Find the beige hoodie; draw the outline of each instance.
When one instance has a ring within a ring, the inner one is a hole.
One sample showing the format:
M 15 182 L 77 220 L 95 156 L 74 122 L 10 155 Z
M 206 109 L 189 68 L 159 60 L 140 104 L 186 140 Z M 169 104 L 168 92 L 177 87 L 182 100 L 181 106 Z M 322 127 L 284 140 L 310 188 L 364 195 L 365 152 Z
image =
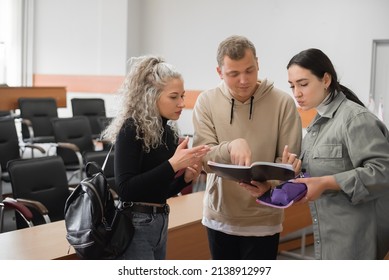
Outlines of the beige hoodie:
M 203 161 L 205 170 L 209 171 L 206 162 L 210 160 L 222 163 L 231 163 L 230 157 L 227 147 L 228 143 L 237 138 L 243 138 L 247 140 L 252 152 L 252 161 L 281 162 L 282 153 L 285 145 L 289 145 L 289 151 L 298 154 L 300 153 L 302 132 L 301 121 L 292 97 L 286 93 L 273 87 L 273 83 L 264 79 L 254 94 L 252 99 L 242 103 L 237 100 L 232 101 L 233 98 L 223 80 L 218 87 L 201 93 L 196 102 L 193 114 L 194 132 L 194 146 L 206 144 L 213 147 Z M 249 236 L 259 236 L 270 235 L 282 231 L 283 210 L 257 204 L 252 196 L 235 182 L 216 177 L 213 173 L 208 173 L 204 202 L 204 215 L 203 224 L 211 228 L 231 234 Z

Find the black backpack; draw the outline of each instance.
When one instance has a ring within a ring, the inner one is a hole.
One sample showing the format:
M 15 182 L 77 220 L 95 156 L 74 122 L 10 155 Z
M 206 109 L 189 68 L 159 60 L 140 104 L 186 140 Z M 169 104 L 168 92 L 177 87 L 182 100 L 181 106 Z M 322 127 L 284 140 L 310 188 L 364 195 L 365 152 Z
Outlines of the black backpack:
M 103 170 L 108 158 L 108 154 L 101 169 L 95 162 L 88 162 L 86 168 L 87 178 L 83 179 L 68 198 L 65 204 L 65 222 L 67 233 L 66 237 L 69 243 L 75 250 L 77 255 L 83 259 L 112 259 L 122 254 L 129 245 L 133 235 L 134 231 L 131 219 L 132 217 L 131 208 L 124 203 L 115 201 L 109 189 Z M 98 170 L 96 173 L 92 174 L 90 172 L 92 166 Z

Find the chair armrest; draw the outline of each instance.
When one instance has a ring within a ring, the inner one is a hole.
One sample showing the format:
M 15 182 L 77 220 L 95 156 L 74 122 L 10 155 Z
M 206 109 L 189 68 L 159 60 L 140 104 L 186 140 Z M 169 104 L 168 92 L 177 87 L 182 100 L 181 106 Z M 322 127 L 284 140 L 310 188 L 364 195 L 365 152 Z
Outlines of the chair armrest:
M 53 145 L 54 146 L 62 148 L 67 149 L 68 149 L 74 152 L 76 156 L 78 161 L 79 169 L 78 171 L 80 175 L 80 179 L 81 178 L 84 166 L 83 157 L 78 146 L 72 143 L 64 142 L 59 142 Z M 68 179 L 69 180 L 72 178 Z
M 15 199 L 8 197 L 1 202 L 0 203 L 0 233 L 4 232 L 3 231 L 4 221 L 4 209 L 10 209 L 14 210 L 20 214 L 20 215 L 29 227 L 33 227 L 33 215 L 29 208 L 27 207 L 23 204 L 19 202 L 18 203 Z
M 30 139 L 34 139 L 35 138 L 34 133 L 34 131 L 31 120 L 19 117 L 20 120 L 22 124 L 24 124 L 27 128 L 28 129 L 29 137 Z
M 79 148 L 78 147 L 78 146 L 72 143 L 64 142 L 59 142 L 56 144 L 58 148 L 59 147 L 72 150 L 76 155 L 77 156 L 80 168 L 80 172 L 82 172 L 83 166 L 83 158 Z
M 74 143 L 63 142 L 59 142 L 55 145 L 58 147 L 69 149 L 74 151 L 75 152 L 80 152 L 80 150 L 77 145 L 73 144 Z
M 33 215 L 29 208 L 24 205 L 23 203 L 19 202 L 16 200 L 9 197 L 6 197 L 2 202 L 6 208 L 11 208 L 16 210 L 23 215 L 26 219 L 26 220 L 30 221 L 33 219 Z
M 43 217 L 46 223 L 50 223 L 51 221 L 48 215 L 49 212 L 47 208 L 41 202 L 33 200 L 26 199 L 20 198 L 16 198 L 17 201 L 22 203 L 28 207 L 30 207 L 36 209 Z
M 27 206 L 30 207 L 34 208 L 34 209 L 38 210 L 39 213 L 43 215 L 47 215 L 48 213 L 48 209 L 41 202 L 33 200 L 25 199 L 21 198 L 17 198 L 16 201 L 22 203 Z
M 20 119 L 21 123 L 26 125 L 27 126 L 32 127 L 32 124 L 31 120 L 23 118 L 22 118 L 19 116 L 16 118 Z
M 46 153 L 45 149 L 39 146 L 30 144 L 26 144 L 21 147 L 23 148 L 27 148 L 39 150 L 42 154 L 45 154 Z

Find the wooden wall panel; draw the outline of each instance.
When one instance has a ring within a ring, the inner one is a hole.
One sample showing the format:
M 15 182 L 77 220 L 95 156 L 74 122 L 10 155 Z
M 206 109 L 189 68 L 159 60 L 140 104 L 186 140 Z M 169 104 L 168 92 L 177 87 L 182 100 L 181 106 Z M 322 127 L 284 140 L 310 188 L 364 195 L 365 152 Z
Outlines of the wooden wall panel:
M 109 76 L 87 75 L 49 75 L 35 74 L 33 77 L 33 86 L 62 86 L 66 87 L 68 92 L 99 93 L 115 93 L 121 85 L 124 79 L 124 76 Z

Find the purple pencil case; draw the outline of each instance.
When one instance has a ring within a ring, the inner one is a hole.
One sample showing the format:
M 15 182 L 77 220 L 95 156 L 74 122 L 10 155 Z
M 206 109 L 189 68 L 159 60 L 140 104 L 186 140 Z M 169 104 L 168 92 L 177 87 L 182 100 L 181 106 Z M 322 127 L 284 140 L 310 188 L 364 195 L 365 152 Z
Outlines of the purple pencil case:
M 290 206 L 295 202 L 299 200 L 305 196 L 307 191 L 307 186 L 303 183 L 296 183 L 289 181 L 283 183 L 268 191 L 261 196 L 256 199 L 258 203 L 272 207 L 279 208 L 286 208 Z M 297 177 L 307 177 L 305 173 L 304 175 L 300 175 Z

